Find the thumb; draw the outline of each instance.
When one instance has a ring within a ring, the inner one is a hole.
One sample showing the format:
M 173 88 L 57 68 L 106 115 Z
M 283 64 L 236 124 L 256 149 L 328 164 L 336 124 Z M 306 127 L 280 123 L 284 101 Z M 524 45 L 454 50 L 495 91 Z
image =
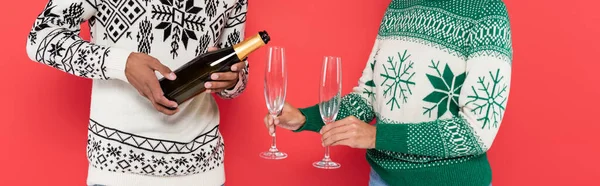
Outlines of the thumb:
M 287 103 L 285 103 L 283 108 L 279 116 L 276 118 L 275 125 L 279 125 L 280 123 L 285 124 L 291 119 L 293 119 L 289 117 L 293 117 L 294 113 L 294 107 L 293 107 Z
M 289 115 L 284 112 L 283 111 L 280 115 L 273 119 L 273 124 L 278 126 L 282 124 L 286 125 L 289 120 Z
M 174 74 L 171 69 L 161 63 L 157 60 L 154 60 L 151 64 L 150 66 L 152 69 L 157 71 L 166 78 L 170 80 L 175 80 L 176 78 L 175 72 Z

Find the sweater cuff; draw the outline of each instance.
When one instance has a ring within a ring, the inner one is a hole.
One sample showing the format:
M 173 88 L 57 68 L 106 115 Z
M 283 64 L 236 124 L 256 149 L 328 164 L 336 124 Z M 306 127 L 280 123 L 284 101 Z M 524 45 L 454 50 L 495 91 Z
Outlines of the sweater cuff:
M 375 148 L 379 150 L 385 150 L 397 152 L 408 152 L 408 142 L 407 144 L 408 136 L 408 131 L 409 126 L 406 124 L 376 124 L 376 143 Z
M 318 105 L 316 105 L 311 107 L 300 109 L 299 109 L 301 113 L 305 116 L 305 121 L 304 125 L 300 128 L 296 130 L 293 131 L 295 132 L 299 132 L 304 131 L 306 130 L 315 132 L 319 132 L 324 125 L 324 123 L 321 117 L 320 112 Z
M 237 97 L 242 94 L 242 93 L 246 88 L 246 87 L 248 80 L 248 67 L 246 64 L 246 67 L 240 71 L 238 75 L 238 79 L 237 84 L 230 88 L 217 93 L 218 96 L 224 99 L 232 99 Z
M 129 83 L 126 76 L 125 75 L 125 69 L 129 55 L 133 52 L 131 51 L 122 49 L 112 47 L 114 48 L 110 48 L 106 58 L 104 64 L 107 67 L 106 72 L 106 76 L 110 78 L 118 79 L 126 82 Z

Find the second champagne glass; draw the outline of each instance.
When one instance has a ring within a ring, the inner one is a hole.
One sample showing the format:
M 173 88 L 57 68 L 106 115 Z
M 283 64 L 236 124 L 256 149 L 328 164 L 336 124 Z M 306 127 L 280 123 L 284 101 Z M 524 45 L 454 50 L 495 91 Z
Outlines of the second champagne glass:
M 341 103 L 342 74 L 341 67 L 341 58 L 333 56 L 325 56 L 324 59 L 321 74 L 321 80 L 319 84 L 319 107 L 321 116 L 325 124 L 328 124 L 334 122 L 338 114 Z M 325 154 L 323 159 L 319 161 L 313 163 L 313 166 L 323 169 L 336 169 L 342 167 L 339 163 L 332 161 L 330 157 L 329 147 L 325 147 Z
M 264 88 L 264 95 L 269 114 L 274 118 L 278 116 L 281 112 L 285 103 L 287 84 L 287 69 L 285 61 L 285 49 L 277 46 L 268 47 L 268 61 L 265 69 Z M 276 146 L 276 139 L 275 130 L 276 126 L 274 126 L 272 135 L 272 143 L 270 149 L 267 151 L 260 153 L 260 157 L 265 159 L 278 160 L 287 158 L 287 154 L 278 150 Z

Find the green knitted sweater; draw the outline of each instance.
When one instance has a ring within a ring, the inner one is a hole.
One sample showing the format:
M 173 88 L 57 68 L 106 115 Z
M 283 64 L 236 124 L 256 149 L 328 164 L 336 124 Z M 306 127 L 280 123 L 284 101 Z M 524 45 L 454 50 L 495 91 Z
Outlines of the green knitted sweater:
M 408 186 L 486 186 L 491 183 L 491 170 L 486 154 L 490 148 L 499 129 L 506 107 L 510 87 L 512 54 L 512 48 L 510 24 L 505 4 L 500 0 L 393 0 L 389 6 L 381 23 L 376 41 L 357 85 L 352 92 L 343 97 L 338 120 L 352 115 L 368 123 L 376 119 L 376 148 L 367 150 L 367 160 L 374 169 L 389 185 Z M 306 123 L 297 132 L 306 130 L 318 132 L 324 124 L 319 113 L 318 105 L 299 110 L 307 117 Z

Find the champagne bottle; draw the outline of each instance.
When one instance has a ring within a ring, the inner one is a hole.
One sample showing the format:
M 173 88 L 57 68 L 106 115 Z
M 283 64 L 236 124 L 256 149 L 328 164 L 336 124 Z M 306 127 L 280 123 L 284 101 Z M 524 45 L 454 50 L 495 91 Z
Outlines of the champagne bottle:
M 179 104 L 180 104 L 207 90 L 204 86 L 205 82 L 209 81 L 212 73 L 219 72 L 223 72 L 230 71 L 232 65 L 242 61 L 246 59 L 248 55 L 257 49 L 265 45 L 270 41 L 270 37 L 266 31 L 262 31 L 257 34 L 233 46 L 202 54 L 198 56 L 174 71 L 177 77 L 175 80 L 170 80 L 163 78 L 159 80 L 162 89 L 166 98 Z M 172 110 L 176 108 L 168 108 Z

